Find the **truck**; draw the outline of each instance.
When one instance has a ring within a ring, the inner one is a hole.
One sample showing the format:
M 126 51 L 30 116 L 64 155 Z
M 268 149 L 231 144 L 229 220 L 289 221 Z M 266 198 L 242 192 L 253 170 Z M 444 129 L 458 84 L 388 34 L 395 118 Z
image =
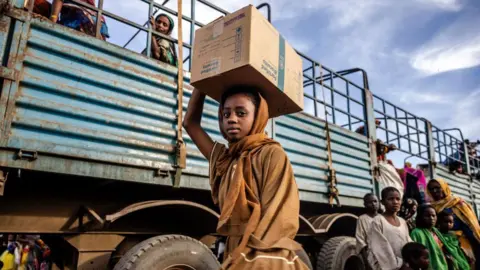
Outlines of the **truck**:
M 58 269 L 219 269 L 219 235 L 215 232 L 220 210 L 212 202 L 208 177 L 208 163 L 182 129 L 181 121 L 193 88 L 189 83 L 188 64 L 185 72 L 125 48 L 56 24 L 32 12 L 32 5 L 26 5 L 25 0 L 1 0 L 0 5 L 0 85 L 0 234 L 39 235 L 52 251 L 51 260 Z M 404 153 L 407 161 L 414 158 L 424 168 L 430 178 L 441 177 L 447 180 L 453 192 L 472 204 L 478 215 L 480 203 L 479 159 L 477 150 L 468 148 L 460 129 L 444 130 L 372 93 L 369 87 L 367 72 L 359 68 L 334 71 L 298 51 L 303 60 L 304 72 L 305 108 L 303 112 L 271 119 L 266 132 L 283 146 L 293 166 L 301 201 L 300 225 L 296 240 L 305 248 L 303 254 L 312 269 L 365 269 L 362 259 L 355 252 L 355 238 L 356 220 L 363 210 L 363 196 L 368 193 L 380 193 L 376 177 L 377 158 L 376 143 L 378 138 L 397 145 L 399 153 Z M 147 33 L 147 52 L 154 30 L 103 9 L 103 0 L 96 8 L 77 0 L 72 1 L 97 13 Z M 191 0 L 191 13 L 181 17 L 190 24 L 190 43 L 179 42 L 180 48 L 191 49 L 195 27 L 202 27 L 195 14 L 198 4 L 226 15 L 224 10 L 204 0 Z M 207 98 L 202 125 L 216 141 L 224 141 L 218 129 L 217 111 L 218 103 Z M 157 9 L 177 16 L 176 11 L 152 0 L 137 0 L 149 6 L 149 17 Z M 464 173 L 453 173 L 443 162 L 454 159 L 465 167 Z M 270 5 L 262 4 L 257 8 L 266 10 L 270 20 Z M 364 126 L 364 134 L 354 131 L 360 126 Z M 383 119 L 383 125 L 376 126 L 375 119 Z M 183 83 L 179 83 L 179 71 L 183 76 Z M 189 64 L 189 55 L 182 60 Z

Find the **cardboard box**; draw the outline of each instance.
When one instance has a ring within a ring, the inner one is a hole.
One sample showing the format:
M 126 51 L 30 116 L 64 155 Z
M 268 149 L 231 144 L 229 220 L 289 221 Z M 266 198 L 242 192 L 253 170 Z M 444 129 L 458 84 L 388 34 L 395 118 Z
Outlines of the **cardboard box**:
M 215 100 L 220 101 L 222 94 L 228 87 L 240 84 L 256 86 L 262 89 L 262 94 L 269 104 L 269 112 L 271 117 L 303 111 L 303 84 L 302 61 L 300 57 L 278 32 L 256 8 L 250 5 L 216 20 L 196 31 L 193 51 L 191 77 L 191 84 Z

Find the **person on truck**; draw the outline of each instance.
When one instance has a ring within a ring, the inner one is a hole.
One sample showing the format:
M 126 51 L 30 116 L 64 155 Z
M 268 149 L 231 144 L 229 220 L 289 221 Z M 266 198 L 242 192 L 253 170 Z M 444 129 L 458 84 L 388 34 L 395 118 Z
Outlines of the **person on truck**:
M 24 8 L 27 10 L 29 6 L 31 1 L 34 1 L 33 12 L 47 18 L 50 16 L 51 12 L 51 3 L 46 0 L 27 0 L 26 2 L 25 0 Z
M 96 29 L 97 13 L 92 10 L 74 3 L 68 0 L 53 0 L 52 9 L 52 13 L 50 17 L 50 20 L 55 23 L 59 22 L 61 24 L 68 27 L 79 31 L 91 36 L 96 36 Z M 109 37 L 108 29 L 105 18 L 102 15 L 101 20 L 101 25 L 100 32 L 102 41 Z M 96 6 L 94 0 L 79 0 L 94 7 Z M 59 18 L 60 14 L 62 16 Z
M 232 86 L 223 94 L 219 108 L 219 125 L 221 134 L 228 142 L 228 146 L 214 141 L 201 126 L 201 121 L 205 95 L 196 89 L 193 90 L 183 124 L 185 129 L 202 154 L 210 161 L 210 182 L 213 201 L 220 207 L 220 216 L 217 227 L 217 233 L 228 236 L 224 256 L 223 267 L 227 269 L 308 269 L 307 265 L 295 254 L 303 248 L 294 239 L 299 227 L 299 210 L 300 206 L 299 195 L 291 164 L 285 152 L 279 143 L 267 137 L 265 130 L 269 118 L 268 105 L 255 86 Z
M 368 262 L 370 267 L 375 270 L 383 270 L 387 269 L 392 270 L 398 270 L 403 264 L 402 256 L 401 252 L 404 245 L 412 241 L 409 234 L 409 230 L 405 220 L 404 220 L 396 214 L 400 211 L 401 199 L 400 193 L 395 187 L 387 187 L 382 190 L 381 195 L 381 201 L 385 208 L 385 213 L 378 215 L 373 220 L 368 238 Z
M 462 249 L 466 251 L 468 256 L 471 257 L 480 258 L 480 225 L 473 209 L 471 205 L 461 198 L 453 195 L 449 186 L 443 179 L 433 179 L 428 182 L 427 188 L 429 195 L 432 199 L 432 205 L 438 214 L 444 210 L 453 214 L 454 218 L 454 224 L 453 229 L 459 236 Z M 480 264 L 476 262 L 475 269 L 480 269 Z
M 151 44 L 151 57 L 155 59 L 163 62 L 173 66 L 177 66 L 177 59 L 178 59 L 175 46 L 173 42 L 165 38 L 158 36 L 152 35 Z M 154 30 L 168 36 L 170 36 L 174 28 L 174 21 L 171 17 L 163 13 L 159 14 L 154 20 L 153 15 L 150 19 L 150 22 Z M 146 49 L 141 53 L 146 55 Z

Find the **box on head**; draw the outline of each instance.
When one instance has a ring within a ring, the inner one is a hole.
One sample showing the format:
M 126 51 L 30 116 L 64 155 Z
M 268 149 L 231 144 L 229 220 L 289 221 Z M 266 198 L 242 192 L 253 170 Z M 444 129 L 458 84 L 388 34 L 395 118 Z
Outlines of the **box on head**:
M 191 76 L 191 84 L 215 100 L 220 101 L 223 92 L 231 86 L 236 85 L 248 85 L 255 86 L 260 89 L 269 106 L 269 113 L 271 118 L 283 115 L 303 111 L 303 84 L 302 61 L 300 57 L 278 32 L 256 8 L 250 5 L 233 13 L 229 14 L 214 21 L 196 31 L 193 49 Z

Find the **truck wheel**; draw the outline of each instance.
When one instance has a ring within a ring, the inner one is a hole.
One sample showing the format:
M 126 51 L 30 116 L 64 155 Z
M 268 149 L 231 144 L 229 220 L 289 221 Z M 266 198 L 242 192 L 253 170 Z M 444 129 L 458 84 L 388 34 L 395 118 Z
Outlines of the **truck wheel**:
M 322 247 L 317 260 L 317 270 L 365 270 L 365 266 L 361 257 L 356 255 L 356 239 L 351 237 L 340 236 L 342 237 L 335 237 L 328 240 Z
M 116 265 L 114 270 L 132 270 L 149 269 L 178 270 L 182 269 L 189 270 L 216 270 L 220 269 L 220 265 L 216 258 L 208 247 L 196 240 L 186 236 L 180 235 L 165 235 L 150 238 L 136 245 L 124 255 Z

